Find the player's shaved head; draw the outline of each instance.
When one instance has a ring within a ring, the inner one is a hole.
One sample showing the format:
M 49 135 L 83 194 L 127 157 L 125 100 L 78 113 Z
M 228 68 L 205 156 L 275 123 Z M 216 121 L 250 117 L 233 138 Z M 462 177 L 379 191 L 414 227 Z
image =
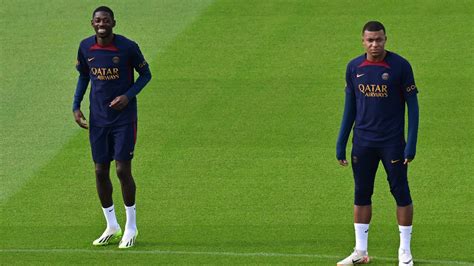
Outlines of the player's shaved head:
M 110 16 L 113 20 L 114 18 L 114 14 L 113 12 L 109 7 L 105 6 L 101 6 L 97 8 L 93 11 L 92 18 L 94 18 L 96 12 L 102 12 L 100 11 L 104 12 L 109 13 Z
M 369 31 L 373 32 L 374 31 L 378 31 L 383 30 L 384 34 L 386 34 L 385 28 L 383 24 L 381 22 L 375 21 L 368 21 L 364 26 L 362 30 L 362 34 L 363 36 L 365 31 Z

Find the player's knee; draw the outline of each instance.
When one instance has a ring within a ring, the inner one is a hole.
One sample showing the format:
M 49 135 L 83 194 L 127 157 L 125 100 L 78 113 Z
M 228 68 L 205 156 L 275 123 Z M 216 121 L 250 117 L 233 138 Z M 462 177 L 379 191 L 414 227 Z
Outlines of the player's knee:
M 413 203 L 412 202 L 412 201 L 409 188 L 407 184 L 406 186 L 402 186 L 391 188 L 391 192 L 395 200 L 396 200 L 397 206 L 404 207 L 402 206 L 407 206 Z
M 354 204 L 357 205 L 370 205 L 371 203 L 371 199 L 373 192 L 373 187 L 363 186 L 357 186 L 356 184 L 355 191 Z
M 119 179 L 122 183 L 129 183 L 133 181 L 133 178 L 130 169 L 126 168 L 128 167 L 123 167 L 117 166 L 116 172 Z
M 125 181 L 131 177 L 131 174 L 127 171 L 123 169 L 119 168 L 117 168 L 116 172 L 118 177 L 121 181 Z
M 95 171 L 96 176 L 98 180 L 104 180 L 109 179 L 109 169 L 100 166 L 96 166 Z

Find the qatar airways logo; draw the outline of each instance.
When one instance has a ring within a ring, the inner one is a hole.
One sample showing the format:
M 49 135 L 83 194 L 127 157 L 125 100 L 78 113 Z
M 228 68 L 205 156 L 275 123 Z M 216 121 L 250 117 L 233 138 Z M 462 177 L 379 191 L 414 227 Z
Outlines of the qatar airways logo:
M 119 68 L 100 68 L 92 67 L 90 70 L 92 74 L 92 75 L 96 76 L 98 80 L 116 80 L 120 78 L 119 72 Z
M 365 95 L 367 97 L 388 97 L 387 85 L 369 84 L 359 84 L 358 87 L 359 91 Z

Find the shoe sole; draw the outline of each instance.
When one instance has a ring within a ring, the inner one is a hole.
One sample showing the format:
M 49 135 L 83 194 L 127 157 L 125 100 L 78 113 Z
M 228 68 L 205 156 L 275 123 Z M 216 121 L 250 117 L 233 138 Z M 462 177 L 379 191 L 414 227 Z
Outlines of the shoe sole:
M 351 265 L 362 264 L 366 264 L 370 263 L 370 257 L 366 256 L 368 257 L 364 257 L 363 260 L 360 261 L 356 263 L 350 264 L 339 264 L 338 262 L 337 266 L 346 266 Z
M 134 236 L 126 245 L 122 246 L 122 241 L 120 241 L 119 245 L 119 249 L 127 249 L 135 246 L 136 242 L 136 239 L 138 235 L 138 229 Z
M 107 239 L 101 243 L 99 242 L 96 243 L 97 240 L 96 239 L 93 243 L 93 246 L 105 246 L 112 243 L 117 242 L 119 241 L 122 236 L 122 232 L 120 229 L 120 231 L 112 235 Z

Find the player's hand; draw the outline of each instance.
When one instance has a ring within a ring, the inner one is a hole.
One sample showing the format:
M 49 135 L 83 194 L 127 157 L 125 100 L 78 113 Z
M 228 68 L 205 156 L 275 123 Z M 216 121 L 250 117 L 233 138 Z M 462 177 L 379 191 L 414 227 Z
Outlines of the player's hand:
M 413 158 L 405 158 L 404 163 L 403 164 L 407 165 L 413 161 Z
M 76 123 L 82 128 L 87 129 L 88 129 L 88 125 L 86 120 L 81 110 L 77 110 L 73 112 Z
M 128 97 L 125 95 L 121 95 L 117 97 L 109 104 L 109 108 L 110 107 L 116 110 L 121 110 L 127 106 L 129 102 L 129 101 Z
M 348 166 L 348 161 L 344 159 L 345 160 L 338 160 L 338 161 L 341 166 Z

